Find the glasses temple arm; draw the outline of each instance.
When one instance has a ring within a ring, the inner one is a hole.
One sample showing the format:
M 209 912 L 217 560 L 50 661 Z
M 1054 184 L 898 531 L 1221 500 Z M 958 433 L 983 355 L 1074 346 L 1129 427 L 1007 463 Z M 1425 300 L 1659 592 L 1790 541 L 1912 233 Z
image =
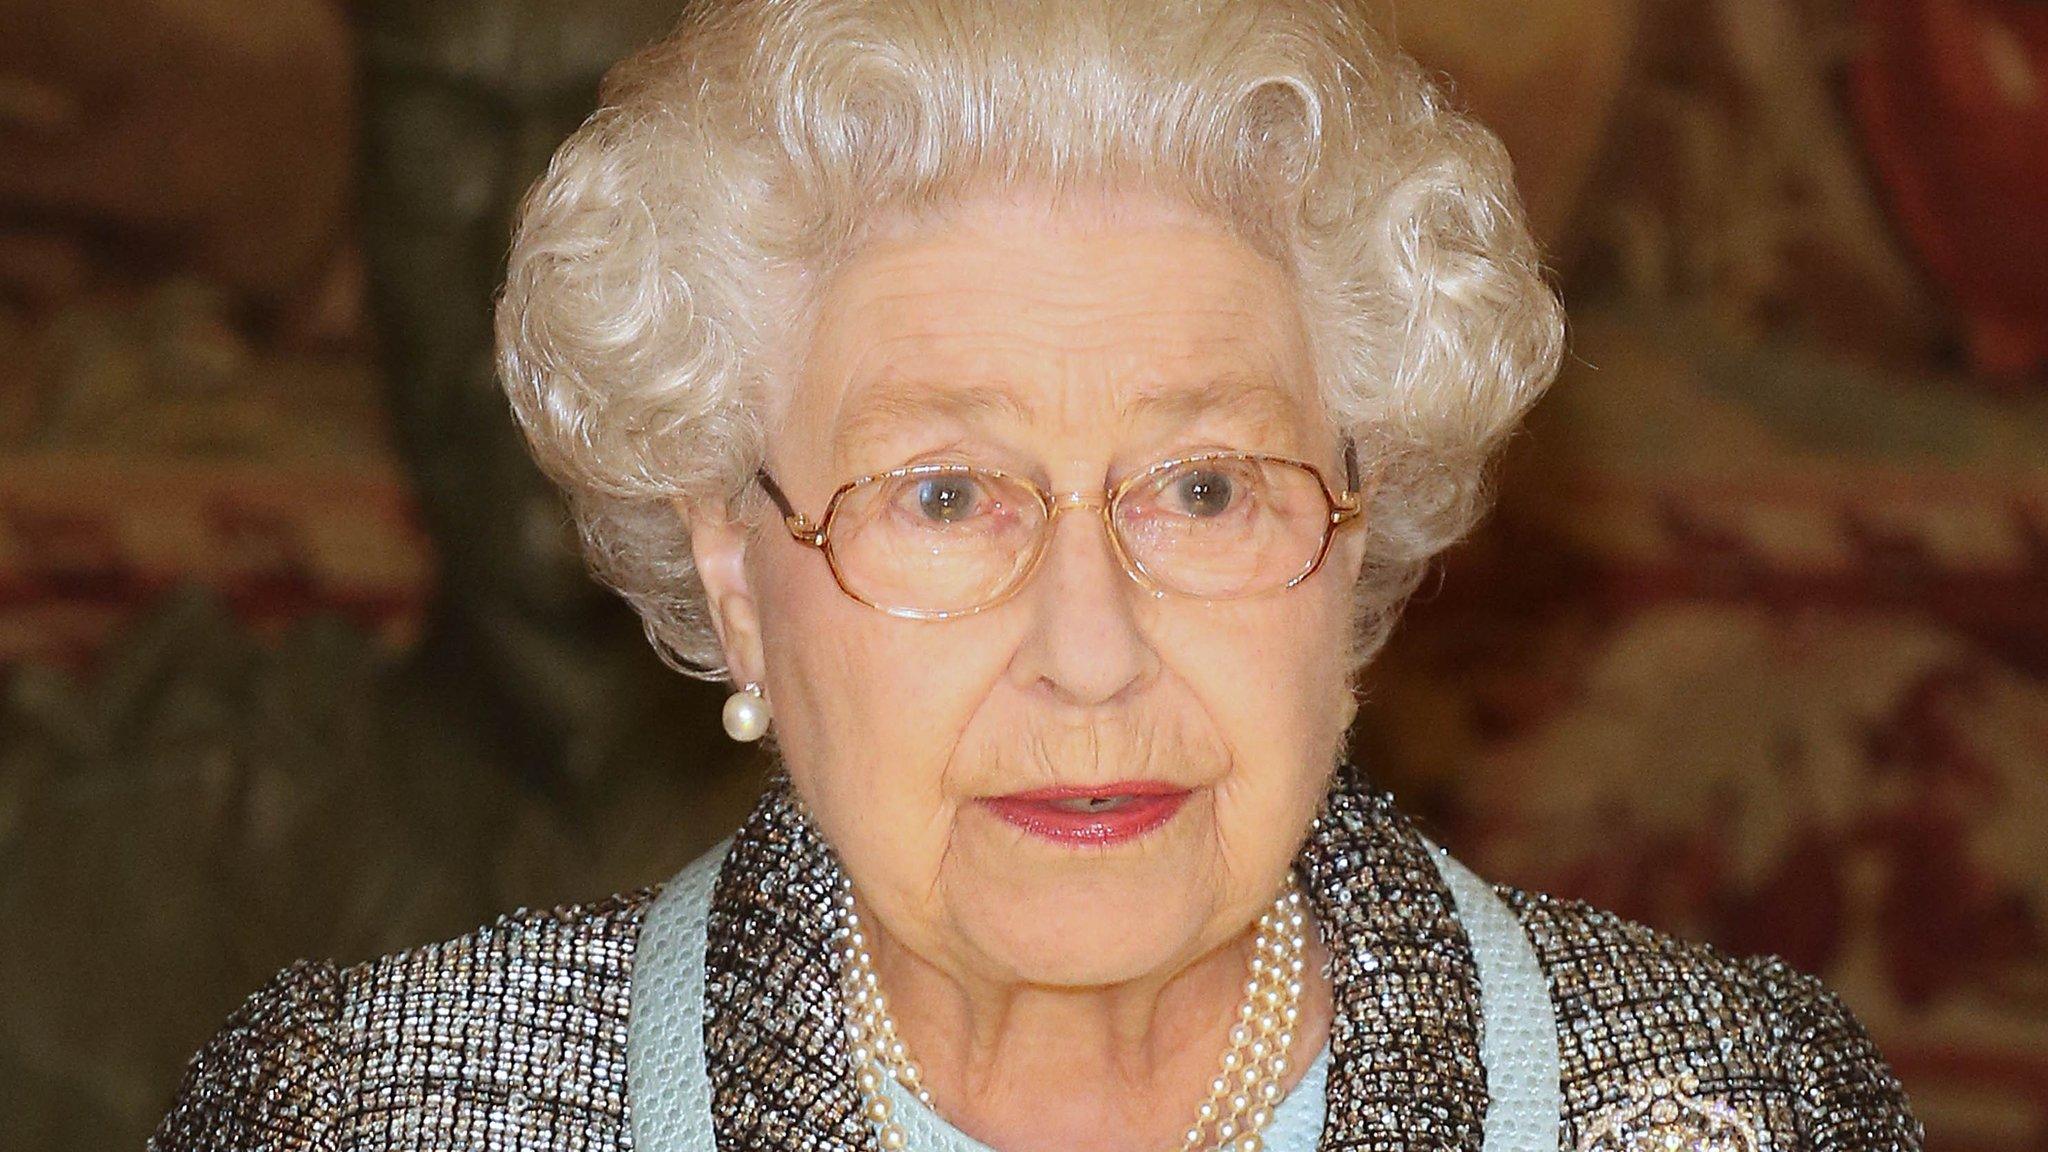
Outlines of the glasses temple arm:
M 821 544 L 823 534 L 813 527 L 808 518 L 796 510 L 787 496 L 764 467 L 756 471 L 755 478 L 776 508 L 786 529 L 797 539 L 815 546 Z
M 795 518 L 799 515 L 786 495 L 765 468 L 756 470 L 755 478 L 780 513 L 785 518 Z

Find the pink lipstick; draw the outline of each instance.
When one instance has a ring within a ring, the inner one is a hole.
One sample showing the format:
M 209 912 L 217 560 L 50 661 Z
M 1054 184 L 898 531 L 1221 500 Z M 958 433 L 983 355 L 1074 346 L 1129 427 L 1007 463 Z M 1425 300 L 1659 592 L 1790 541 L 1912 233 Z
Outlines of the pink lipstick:
M 1029 833 L 1060 844 L 1106 846 L 1134 840 L 1166 824 L 1192 795 L 1190 789 L 1157 781 L 1124 781 L 1089 787 L 1057 787 L 984 798 L 979 802 L 1002 820 Z

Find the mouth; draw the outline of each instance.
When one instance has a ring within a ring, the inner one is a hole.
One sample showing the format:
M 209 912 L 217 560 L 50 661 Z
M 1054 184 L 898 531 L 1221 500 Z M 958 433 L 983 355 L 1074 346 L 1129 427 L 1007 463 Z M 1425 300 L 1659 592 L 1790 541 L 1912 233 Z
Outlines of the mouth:
M 985 798 L 978 801 L 1000 820 L 1040 838 L 1068 846 L 1106 846 L 1133 841 L 1162 827 L 1174 817 L 1192 794 L 1192 789 L 1156 781 L 1122 781 L 1099 786 L 1049 788 Z

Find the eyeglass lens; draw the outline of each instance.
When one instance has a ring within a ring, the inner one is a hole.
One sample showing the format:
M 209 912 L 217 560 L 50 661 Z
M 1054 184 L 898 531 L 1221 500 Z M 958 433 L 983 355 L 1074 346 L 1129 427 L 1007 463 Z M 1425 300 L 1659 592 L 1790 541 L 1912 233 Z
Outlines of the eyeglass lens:
M 843 493 L 832 511 L 828 548 L 838 577 L 855 596 L 886 610 L 918 615 L 944 615 L 973 611 L 1007 595 L 1033 568 L 1050 535 L 1051 508 L 1045 493 L 1023 479 L 967 466 L 940 465 L 900 470 L 858 482 Z M 1306 466 L 1279 460 L 1220 455 L 1168 463 L 1143 472 L 1121 487 L 1109 519 L 1118 549 L 1139 578 L 1164 591 L 1207 599 L 1232 599 L 1285 586 L 1308 572 L 1322 554 L 1332 509 L 1319 477 Z

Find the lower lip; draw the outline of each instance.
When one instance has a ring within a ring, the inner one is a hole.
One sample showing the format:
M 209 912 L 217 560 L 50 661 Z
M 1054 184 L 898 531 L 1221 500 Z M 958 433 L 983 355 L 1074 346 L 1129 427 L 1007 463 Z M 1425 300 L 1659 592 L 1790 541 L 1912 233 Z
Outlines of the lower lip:
M 1014 796 L 988 798 L 980 801 L 998 818 L 1030 834 L 1063 845 L 1109 846 L 1132 841 L 1165 825 L 1181 808 L 1191 795 L 1187 790 L 1137 795 L 1117 809 L 1093 812 L 1067 810 L 1043 798 Z

